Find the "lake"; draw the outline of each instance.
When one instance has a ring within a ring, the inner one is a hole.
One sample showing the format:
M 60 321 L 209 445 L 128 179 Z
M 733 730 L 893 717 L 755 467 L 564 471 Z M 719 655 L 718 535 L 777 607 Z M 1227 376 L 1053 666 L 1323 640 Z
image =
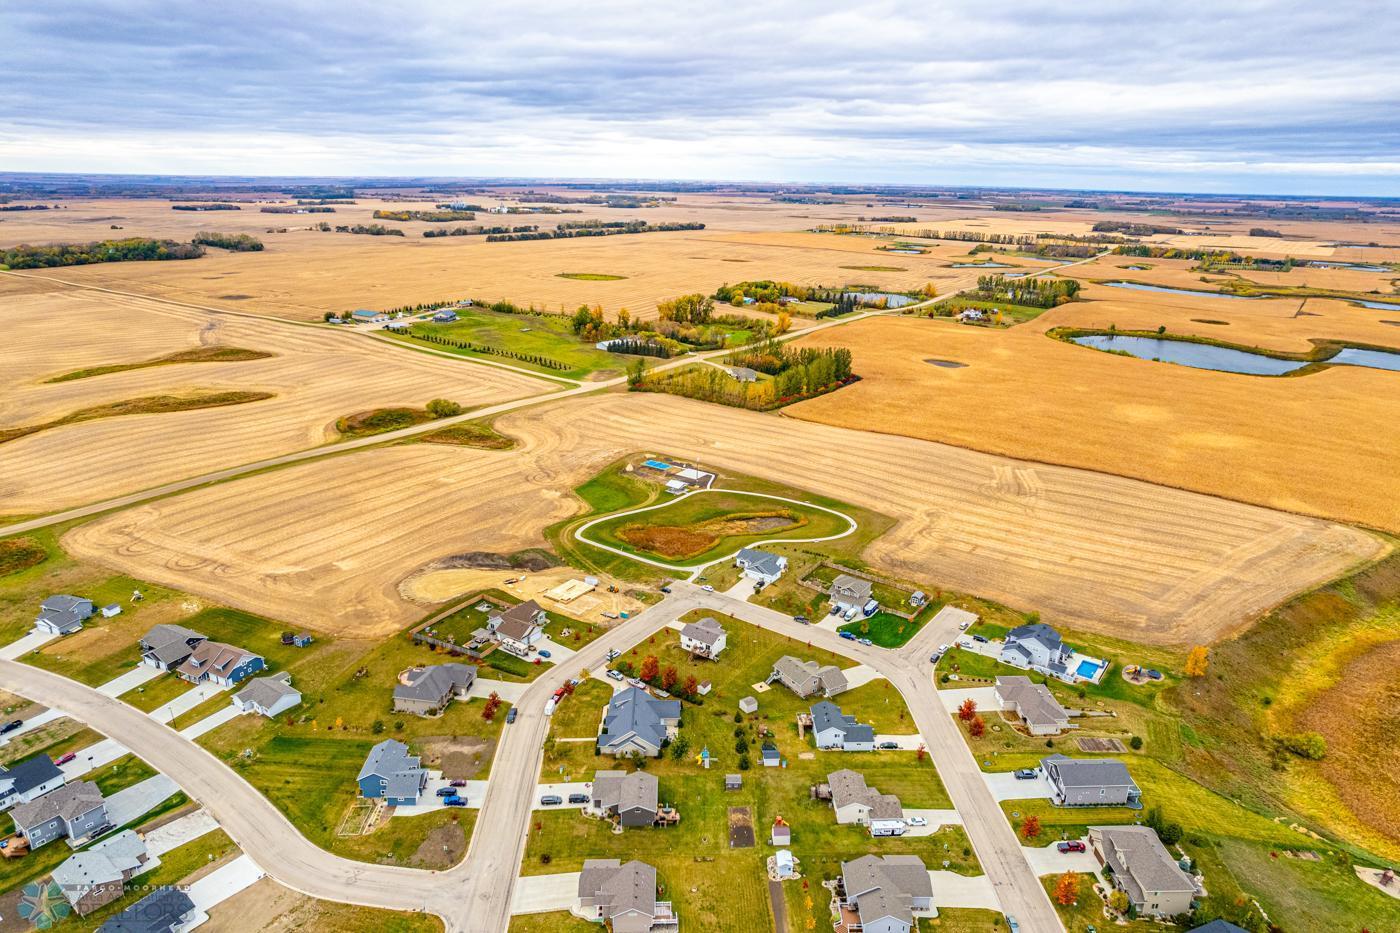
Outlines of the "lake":
M 1120 281 L 1100 283 L 1112 287 L 1143 291 L 1167 293 L 1196 297 L 1243 300 L 1253 300 L 1253 296 L 1244 296 L 1213 292 L 1183 289 L 1178 288 Z
M 1400 312 L 1400 303 L 1390 303 L 1356 299 L 1349 299 L 1363 307 L 1371 309 L 1380 310 L 1395 311 Z
M 1307 264 L 1309 267 L 1329 269 L 1343 269 L 1356 271 L 1383 273 L 1393 271 L 1384 266 L 1339 262 L 1312 261 Z
M 1087 335 L 1072 338 L 1070 342 L 1100 350 L 1125 352 L 1135 357 L 1214 371 L 1267 376 L 1280 376 L 1310 364 L 1306 362 L 1275 358 L 1251 351 L 1171 339 L 1120 335 Z M 1321 361 L 1331 365 L 1347 365 L 1400 372 L 1400 352 L 1345 348 L 1332 357 Z

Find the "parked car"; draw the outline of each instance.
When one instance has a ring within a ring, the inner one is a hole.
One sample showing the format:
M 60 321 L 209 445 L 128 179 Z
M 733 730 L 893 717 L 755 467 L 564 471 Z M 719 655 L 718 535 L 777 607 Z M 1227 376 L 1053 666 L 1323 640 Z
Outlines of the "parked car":
M 847 631 L 840 631 L 838 634 L 840 638 L 848 640 L 857 640 L 857 636 L 853 632 Z
M 513 707 L 508 710 L 505 720 L 506 724 L 512 724 L 516 721 L 517 715 L 517 708 Z
M 828 614 L 835 615 L 840 613 L 840 608 L 837 604 L 833 603 L 828 606 Z
M 882 750 L 895 750 L 899 748 L 899 742 L 891 741 L 880 742 L 877 747 Z
M 914 816 L 906 819 L 906 823 L 911 826 L 917 826 L 921 827 L 927 825 L 927 819 L 919 816 Z
M 21 727 L 24 721 L 18 719 L 9 722 L 0 727 L 0 734 L 6 734 Z
M 941 657 L 940 653 L 935 653 L 930 656 L 929 660 L 931 664 L 937 664 Z
M 607 654 L 606 660 L 610 662 L 620 656 L 621 652 L 617 649 L 610 649 Z
M 1033 768 L 1025 768 L 1014 771 L 1014 777 L 1018 780 L 1029 780 L 1037 778 L 1039 774 L 1038 770 Z
M 847 621 L 853 620 L 857 612 L 856 607 L 850 607 L 842 614 L 842 618 Z
M 1070 840 L 1057 843 L 1057 850 L 1061 853 L 1081 853 L 1086 851 L 1086 847 L 1084 842 L 1079 840 Z
M 537 653 L 540 658 L 550 658 L 551 654 L 549 650 L 545 649 L 540 649 Z
M 610 669 L 606 672 L 606 676 L 611 679 L 622 683 L 625 679 L 624 675 L 619 671 Z
M 865 646 L 872 646 L 873 642 L 867 637 L 863 637 L 858 639 L 858 643 Z
M 635 677 L 630 677 L 626 679 L 628 684 L 635 687 L 641 688 L 645 687 L 644 682 Z
M 436 796 L 441 797 L 453 797 L 458 796 L 457 788 L 450 786 L 439 788 L 436 792 Z
M 589 802 L 589 797 L 587 794 L 579 793 L 573 793 L 568 796 L 568 803 L 573 804 L 585 804 Z
M 875 614 L 879 609 L 879 605 L 878 601 L 872 598 L 862 607 L 862 613 L 867 617 Z
M 468 805 L 467 798 L 459 796 L 444 798 L 443 805 L 450 807 L 464 807 Z
M 503 583 L 505 585 L 509 585 L 514 584 L 518 582 L 518 578 L 514 577 L 511 577 L 504 580 Z
M 1008 915 L 1006 917 L 1009 933 L 1019 933 L 1019 925 L 1014 916 Z
M 970 637 L 972 637 L 973 641 L 984 644 L 989 642 L 988 641 L 987 637 L 978 634 L 974 634 Z
M 62 755 L 58 758 L 54 760 L 54 765 L 59 766 L 68 763 L 76 759 L 77 756 L 75 752 L 69 752 Z
M 806 625 L 806 624 L 810 624 L 810 620 L 805 616 L 801 615 L 793 616 L 795 622 Z
M 579 686 L 582 682 L 579 678 L 572 678 L 568 681 L 570 685 L 575 687 Z
M 660 588 L 661 592 L 665 594 L 669 594 L 673 591 L 669 585 L 665 585 Z
M 454 788 L 459 788 L 467 786 L 467 781 L 460 779 L 455 779 L 450 782 L 450 786 Z
M 542 660 L 539 656 L 532 659 L 532 663 L 537 665 L 542 664 Z
M 947 644 L 941 644 L 938 648 L 938 652 L 940 656 L 944 654 L 948 651 L 950 646 Z
M 545 795 L 540 798 L 541 805 L 548 806 L 562 805 L 563 801 L 563 798 L 557 795 Z
M 959 629 L 965 631 L 968 627 L 970 625 L 970 621 L 965 621 L 959 624 Z
M 707 584 L 701 586 L 701 589 L 706 592 L 715 592 L 714 586 Z

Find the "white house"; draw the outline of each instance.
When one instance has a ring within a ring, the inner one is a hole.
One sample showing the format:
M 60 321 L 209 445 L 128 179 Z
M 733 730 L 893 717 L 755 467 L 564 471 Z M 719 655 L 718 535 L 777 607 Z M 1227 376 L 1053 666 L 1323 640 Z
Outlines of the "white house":
M 766 585 L 775 582 L 787 570 L 788 562 L 786 557 L 757 549 L 745 548 L 739 551 L 735 558 L 735 565 L 744 571 L 744 576 Z
M 272 719 L 283 712 L 300 704 L 303 696 L 290 685 L 290 674 L 284 671 L 273 675 L 252 680 L 232 698 L 233 705 L 242 713 L 252 712 Z
M 897 795 L 879 793 L 877 789 L 867 786 L 864 776 L 848 768 L 828 774 L 828 784 L 831 795 L 831 800 L 838 824 L 852 824 L 867 825 L 876 820 L 902 820 L 903 808 Z
M 727 645 L 727 633 L 713 617 L 705 617 L 698 621 L 686 624 L 681 631 L 681 648 L 693 655 L 712 659 L 716 659 Z
M 852 751 L 873 751 L 875 742 L 872 725 L 859 723 L 853 716 L 845 715 L 836 704 L 824 700 L 811 707 L 813 735 L 818 749 Z
M 1078 653 L 1065 644 L 1056 630 L 1042 623 L 1032 623 L 1013 628 L 1005 637 L 999 657 L 1000 662 L 1019 668 L 1035 670 L 1068 683 L 1084 681 L 1098 683 L 1107 667 L 1107 662 Z
M 7 768 L 0 765 L 0 812 L 20 803 L 28 803 L 62 786 L 67 779 L 47 754 L 38 754 Z
M 498 614 L 492 615 L 488 621 L 488 630 L 504 650 L 524 657 L 543 636 L 543 628 L 548 619 L 547 614 L 539 604 L 532 599 L 516 605 Z
M 53 595 L 43 601 L 35 621 L 35 630 L 57 635 L 66 635 L 82 629 L 82 623 L 94 614 L 94 603 L 89 599 L 67 595 Z

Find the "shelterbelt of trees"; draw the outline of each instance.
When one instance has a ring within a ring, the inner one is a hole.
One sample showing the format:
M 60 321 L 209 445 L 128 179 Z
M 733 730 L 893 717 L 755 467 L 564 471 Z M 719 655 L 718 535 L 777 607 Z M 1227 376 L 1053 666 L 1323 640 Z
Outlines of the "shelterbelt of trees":
M 33 246 L 23 244 L 0 251 L 0 265 L 13 269 L 46 268 L 110 262 L 175 260 L 199 258 L 205 254 L 204 248 L 196 243 L 183 243 L 171 240 L 134 237 L 122 239 L 98 241 L 78 244 L 70 243 Z

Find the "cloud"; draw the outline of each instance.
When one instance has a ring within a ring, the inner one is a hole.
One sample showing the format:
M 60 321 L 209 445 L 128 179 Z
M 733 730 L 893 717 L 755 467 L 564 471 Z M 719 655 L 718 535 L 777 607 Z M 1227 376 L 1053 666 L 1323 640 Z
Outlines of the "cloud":
M 1239 3 L 1206 13 L 1181 4 L 1082 4 L 1052 13 L 1031 4 L 778 2 L 754 4 L 524 3 L 507 4 L 258 2 L 222 4 L 13 0 L 0 24 L 6 55 L 0 63 L 0 168 L 11 170 L 269 173 L 606 176 L 952 183 L 1389 193 L 1400 175 L 1400 70 L 1392 65 L 1400 27 L 1380 7 L 1339 12 L 1313 4 Z

